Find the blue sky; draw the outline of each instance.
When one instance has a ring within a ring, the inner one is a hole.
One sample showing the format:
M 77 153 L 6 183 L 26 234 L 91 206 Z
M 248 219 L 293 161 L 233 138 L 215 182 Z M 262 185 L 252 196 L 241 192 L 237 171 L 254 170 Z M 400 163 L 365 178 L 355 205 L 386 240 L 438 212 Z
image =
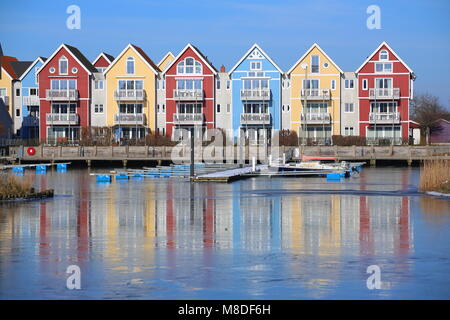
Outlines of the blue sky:
M 343 1 L 319 0 L 310 1 L 290 0 L 204 1 L 164 0 L 90 1 L 80 0 L 37 1 L 25 0 L 7 1 L 1 0 L 0 5 L 0 40 L 4 53 L 25 60 L 33 60 L 37 55 L 48 56 L 63 42 L 76 46 L 90 59 L 95 58 L 101 50 L 116 56 L 130 42 L 142 47 L 156 63 L 169 50 L 176 54 L 189 42 L 200 48 L 218 69 L 223 63 L 229 70 L 254 42 L 258 42 L 283 70 L 288 70 L 292 64 L 316 41 L 344 71 L 354 71 L 382 41 L 387 41 L 417 75 L 415 86 L 417 92 L 428 92 L 439 96 L 443 104 L 450 106 L 450 0 L 390 0 L 386 1 L 374 0 Z M 73 3 L 81 8 L 81 30 L 70 30 L 66 28 L 66 8 Z M 381 30 L 370 30 L 366 27 L 367 7 L 374 4 L 381 8 Z

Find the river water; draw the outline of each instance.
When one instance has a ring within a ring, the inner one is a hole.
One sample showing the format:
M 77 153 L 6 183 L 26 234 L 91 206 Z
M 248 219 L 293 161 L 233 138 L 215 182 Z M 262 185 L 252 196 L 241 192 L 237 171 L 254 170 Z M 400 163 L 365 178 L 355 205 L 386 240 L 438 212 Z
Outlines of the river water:
M 121 182 L 97 183 L 87 169 L 70 169 L 66 173 L 49 171 L 45 174 L 37 174 L 29 168 L 21 179 L 29 179 L 39 188 L 54 188 L 56 195 L 52 200 L 0 204 L 0 299 L 332 299 L 450 299 L 450 200 L 418 194 L 419 168 L 380 167 L 364 169 L 361 174 L 340 182 L 327 182 L 322 178 L 279 178 L 257 177 L 226 184 L 205 183 L 192 185 L 187 181 L 179 179 L 135 179 Z M 81 290 L 70 290 L 66 288 L 67 268 L 73 264 L 80 268 Z M 380 267 L 381 289 L 367 289 L 367 268 L 372 265 Z

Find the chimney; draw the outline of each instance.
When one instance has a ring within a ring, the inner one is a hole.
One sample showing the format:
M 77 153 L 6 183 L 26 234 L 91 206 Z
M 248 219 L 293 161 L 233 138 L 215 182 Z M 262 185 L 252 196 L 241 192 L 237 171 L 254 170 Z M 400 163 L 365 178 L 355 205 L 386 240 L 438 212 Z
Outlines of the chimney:
M 226 71 L 225 67 L 223 64 L 220 68 L 220 72 L 225 73 Z

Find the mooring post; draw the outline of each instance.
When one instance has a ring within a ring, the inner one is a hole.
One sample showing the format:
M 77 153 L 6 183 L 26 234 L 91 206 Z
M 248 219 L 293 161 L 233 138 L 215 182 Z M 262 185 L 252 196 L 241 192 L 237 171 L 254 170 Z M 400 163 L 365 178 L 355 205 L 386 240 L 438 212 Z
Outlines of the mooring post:
M 412 159 L 408 159 L 407 162 L 408 166 L 411 167 L 412 165 Z
M 372 167 L 376 167 L 376 159 L 370 159 L 370 166 Z
M 256 159 L 253 155 L 252 160 L 252 171 L 255 172 L 256 170 Z
M 86 160 L 88 168 L 92 167 L 91 166 L 91 160 Z
M 123 167 L 126 168 L 127 166 L 127 160 L 122 160 L 123 164 Z
M 286 163 L 286 153 L 283 153 L 283 165 L 287 164 Z

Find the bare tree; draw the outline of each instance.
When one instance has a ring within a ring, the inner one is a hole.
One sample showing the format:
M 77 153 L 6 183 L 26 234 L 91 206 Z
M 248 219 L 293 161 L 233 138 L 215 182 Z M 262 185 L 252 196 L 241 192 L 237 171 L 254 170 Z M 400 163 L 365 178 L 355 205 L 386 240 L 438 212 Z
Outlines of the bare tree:
M 441 126 L 435 121 L 441 119 L 450 120 L 450 112 L 439 102 L 439 98 L 428 93 L 426 94 L 418 94 L 412 102 L 411 109 L 411 119 L 419 123 L 421 127 L 422 134 L 426 136 L 427 145 L 428 143 L 430 134 L 442 130 Z

